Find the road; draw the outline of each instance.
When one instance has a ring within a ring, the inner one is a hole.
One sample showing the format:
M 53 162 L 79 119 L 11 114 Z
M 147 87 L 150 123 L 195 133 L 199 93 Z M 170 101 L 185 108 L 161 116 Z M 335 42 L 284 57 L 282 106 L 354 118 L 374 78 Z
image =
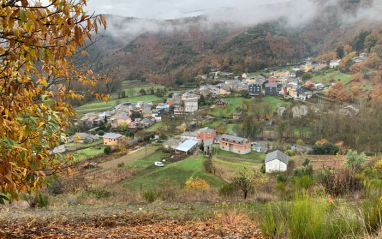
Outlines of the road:
M 102 163 L 97 166 L 104 168 L 109 168 L 116 167 L 119 165 L 118 164 L 131 162 L 143 158 L 147 155 L 149 155 L 155 152 L 155 150 L 159 148 L 160 147 L 152 146 L 145 146 L 147 147 L 142 147 L 136 150 L 132 151 L 131 150 L 128 154 L 116 159 L 103 163 Z

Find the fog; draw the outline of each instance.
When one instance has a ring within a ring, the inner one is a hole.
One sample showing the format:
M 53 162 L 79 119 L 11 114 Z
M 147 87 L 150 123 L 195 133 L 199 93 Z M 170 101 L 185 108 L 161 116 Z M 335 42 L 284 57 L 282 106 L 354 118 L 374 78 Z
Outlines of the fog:
M 198 25 L 207 30 L 219 23 L 225 23 L 227 26 L 245 28 L 264 22 L 281 18 L 285 19 L 287 25 L 291 27 L 302 27 L 309 23 L 318 17 L 326 17 L 326 11 L 332 7 L 340 7 L 346 0 L 257 0 L 253 1 L 245 0 L 211 0 L 205 1 L 195 0 L 186 0 L 182 1 L 174 0 L 130 0 L 125 2 L 114 0 L 104 1 L 94 0 L 90 0 L 88 4 L 87 10 L 102 14 L 100 13 L 114 14 L 108 16 L 108 26 L 107 33 L 125 41 L 133 39 L 137 36 L 146 32 L 165 32 L 172 31 L 176 29 L 187 29 L 190 25 L 194 23 L 181 18 L 188 17 L 202 16 L 198 22 Z M 350 14 L 343 14 L 338 18 L 341 23 L 346 24 L 352 23 L 359 20 L 382 20 L 382 15 L 378 13 L 382 12 L 382 1 L 376 1 L 368 0 L 367 7 L 360 7 L 357 11 Z M 176 23 L 167 21 L 164 19 L 179 19 Z M 122 17 L 135 17 L 128 20 Z

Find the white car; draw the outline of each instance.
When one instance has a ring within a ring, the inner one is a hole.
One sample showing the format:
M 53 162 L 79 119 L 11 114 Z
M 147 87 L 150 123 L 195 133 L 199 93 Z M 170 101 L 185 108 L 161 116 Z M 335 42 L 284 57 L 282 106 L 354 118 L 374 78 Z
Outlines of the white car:
M 161 162 L 157 161 L 154 163 L 154 165 L 159 167 L 163 167 L 165 165 Z

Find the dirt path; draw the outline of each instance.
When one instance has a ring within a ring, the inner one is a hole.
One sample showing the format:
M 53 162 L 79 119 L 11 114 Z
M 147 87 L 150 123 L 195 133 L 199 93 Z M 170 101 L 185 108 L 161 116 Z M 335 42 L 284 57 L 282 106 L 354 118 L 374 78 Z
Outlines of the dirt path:
M 148 146 L 144 147 L 143 147 L 137 150 L 131 151 L 126 155 L 116 159 L 103 163 L 99 164 L 98 166 L 103 168 L 107 168 L 116 167 L 121 163 L 126 163 L 141 159 L 142 158 L 155 152 L 156 148 L 157 149 L 159 148 L 155 146 L 151 146 L 147 147 Z

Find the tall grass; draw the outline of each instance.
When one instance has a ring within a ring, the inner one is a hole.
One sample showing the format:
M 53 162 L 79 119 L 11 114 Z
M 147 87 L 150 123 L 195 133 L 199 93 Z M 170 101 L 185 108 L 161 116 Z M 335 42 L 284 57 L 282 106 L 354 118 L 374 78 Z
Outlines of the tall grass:
M 294 200 L 290 202 L 279 203 L 273 204 L 269 204 L 261 223 L 261 227 L 264 238 L 287 238 L 308 239 L 323 238 L 332 239 L 343 238 L 355 238 L 364 234 L 366 229 L 365 224 L 365 220 L 359 214 L 357 208 L 346 205 L 336 204 L 325 198 L 313 198 L 306 195 L 301 196 L 296 196 Z

